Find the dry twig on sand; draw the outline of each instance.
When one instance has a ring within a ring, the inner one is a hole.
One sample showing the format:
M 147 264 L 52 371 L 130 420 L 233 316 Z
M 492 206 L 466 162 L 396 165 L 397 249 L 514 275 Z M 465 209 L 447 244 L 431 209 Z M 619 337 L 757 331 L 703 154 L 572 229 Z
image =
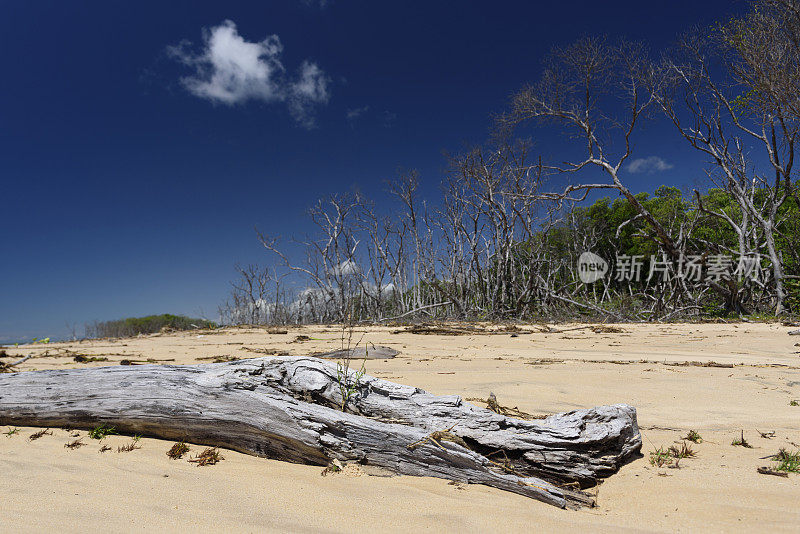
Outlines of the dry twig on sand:
M 0 361 L 0 373 L 17 372 L 12 368 L 25 362 L 30 359 L 33 355 L 28 355 L 24 357 L 13 362 L 7 364 Z
M 499 404 L 494 393 L 491 391 L 487 399 L 472 397 L 466 399 L 467 401 L 476 402 L 480 402 L 486 404 L 488 409 L 498 414 L 526 420 L 546 419 L 549 415 L 536 415 L 525 412 L 515 407 L 508 407 Z

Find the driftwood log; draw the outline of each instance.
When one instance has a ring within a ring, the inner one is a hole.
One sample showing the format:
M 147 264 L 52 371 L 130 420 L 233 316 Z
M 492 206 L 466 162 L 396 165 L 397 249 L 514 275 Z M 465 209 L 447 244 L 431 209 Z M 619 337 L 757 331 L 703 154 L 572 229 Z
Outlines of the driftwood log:
M 0 423 L 28 426 L 66 426 L 89 429 L 101 424 L 113 425 L 120 431 L 228 448 L 250 454 L 306 464 L 328 465 L 333 459 L 379 466 L 400 474 L 437 477 L 469 483 L 479 483 L 527 496 L 561 507 L 593 506 L 592 497 L 574 487 L 592 485 L 598 478 L 610 475 L 642 448 L 634 407 L 622 404 L 569 412 L 534 421 L 517 420 L 463 402 L 460 396 L 436 396 L 416 388 L 368 376 L 358 377 L 351 371 L 349 395 L 334 363 L 308 357 L 267 357 L 223 363 L 185 366 L 151 365 L 23 372 L 0 375 Z

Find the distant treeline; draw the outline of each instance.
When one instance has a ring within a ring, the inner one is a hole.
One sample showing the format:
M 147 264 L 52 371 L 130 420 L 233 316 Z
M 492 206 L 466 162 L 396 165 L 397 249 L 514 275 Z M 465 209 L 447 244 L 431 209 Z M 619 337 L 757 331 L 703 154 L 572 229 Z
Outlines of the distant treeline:
M 140 317 L 133 317 L 116 320 L 90 323 L 86 325 L 86 337 L 91 338 L 114 337 L 126 337 L 144 334 L 160 332 L 164 329 L 179 330 L 187 330 L 201 328 L 216 328 L 216 324 L 210 321 L 178 315 L 165 314 Z

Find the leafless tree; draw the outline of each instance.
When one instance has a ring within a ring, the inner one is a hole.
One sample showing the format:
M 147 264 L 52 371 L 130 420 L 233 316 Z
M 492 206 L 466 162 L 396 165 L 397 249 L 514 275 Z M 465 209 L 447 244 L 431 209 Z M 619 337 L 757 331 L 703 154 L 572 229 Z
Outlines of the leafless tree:
M 692 32 L 681 39 L 677 51 L 665 59 L 659 70 L 670 82 L 654 88 L 653 94 L 661 109 L 689 145 L 708 157 L 721 184 L 741 208 L 741 220 L 736 222 L 727 214 L 704 210 L 730 224 L 740 238 L 740 254 L 753 250 L 751 223 L 757 227 L 759 238 L 770 261 L 776 314 L 783 313 L 786 295 L 783 262 L 775 240 L 781 232 L 781 209 L 788 200 L 797 198 L 794 180 L 794 159 L 800 124 L 797 113 L 800 108 L 800 52 L 797 46 L 796 3 L 790 0 L 776 1 L 757 2 L 752 12 L 721 27 L 709 36 L 704 32 Z

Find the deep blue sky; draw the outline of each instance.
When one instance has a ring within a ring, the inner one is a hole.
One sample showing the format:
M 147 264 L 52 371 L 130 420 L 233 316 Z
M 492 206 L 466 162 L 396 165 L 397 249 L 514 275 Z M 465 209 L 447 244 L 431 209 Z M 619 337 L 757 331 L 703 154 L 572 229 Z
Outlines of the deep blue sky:
M 647 40 L 655 47 L 668 45 L 679 31 L 720 19 L 745 5 L 728 1 L 525 1 L 397 2 L 330 0 L 325 4 L 295 0 L 204 2 L 34 1 L 0 2 L 0 182 L 2 197 L 0 236 L 0 342 L 66 334 L 65 323 L 82 323 L 126 316 L 168 312 L 216 317 L 216 307 L 226 295 L 235 263 L 265 260 L 265 253 L 254 237 L 253 226 L 286 237 L 302 234 L 307 224 L 303 213 L 318 196 L 355 186 L 376 197 L 399 167 L 420 169 L 425 191 L 436 192 L 444 163 L 441 152 L 485 139 L 491 113 L 501 110 L 509 95 L 539 74 L 541 58 L 552 45 L 569 43 L 581 35 L 603 33 Z M 169 48 L 190 40 L 189 54 L 198 54 L 203 44 L 203 30 L 215 27 L 232 20 L 244 42 L 259 42 L 274 33 L 284 45 L 280 60 L 291 78 L 305 60 L 315 63 L 328 79 L 327 99 L 307 115 L 316 123 L 311 129 L 298 122 L 287 101 L 251 101 L 228 105 L 196 96 L 181 82 L 196 66 L 181 64 Z M 637 156 L 659 156 L 673 166 L 669 171 L 637 176 L 634 188 L 648 190 L 661 183 L 690 184 L 699 170 L 681 159 L 680 142 L 652 127 L 640 137 Z M 366 108 L 355 120 L 347 112 Z

